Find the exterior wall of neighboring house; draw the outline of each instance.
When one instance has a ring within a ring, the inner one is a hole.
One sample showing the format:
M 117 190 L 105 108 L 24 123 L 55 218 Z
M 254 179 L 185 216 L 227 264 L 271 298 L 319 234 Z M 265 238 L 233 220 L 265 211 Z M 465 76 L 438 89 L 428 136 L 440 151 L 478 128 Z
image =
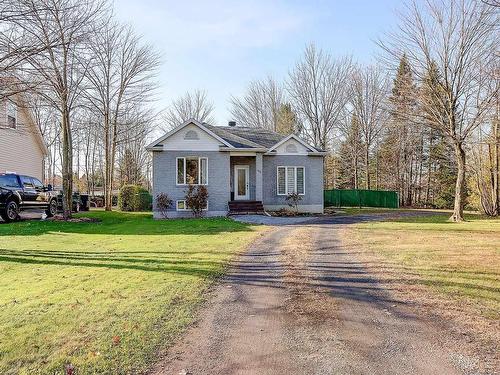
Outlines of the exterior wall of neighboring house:
M 44 173 L 44 151 L 39 134 L 34 124 L 30 123 L 29 116 L 26 109 L 21 107 L 17 107 L 17 120 L 15 129 L 7 126 L 7 116 L 6 99 L 0 102 L 0 172 L 4 172 L 8 171 L 35 177 L 43 181 Z
M 167 194 L 174 202 L 173 206 L 168 213 L 168 217 L 192 217 L 191 211 L 176 211 L 176 200 L 184 200 L 187 188 L 187 185 L 177 185 L 177 157 L 206 157 L 208 161 L 208 169 L 207 188 L 209 196 L 208 201 L 208 209 L 205 213 L 205 216 L 222 216 L 227 214 L 230 194 L 230 158 L 229 153 L 214 151 L 155 151 L 153 154 L 153 197 L 162 192 Z M 153 209 L 155 218 L 163 218 L 156 206 L 156 200 L 154 200 L 154 205 Z
M 249 165 L 249 190 L 250 200 L 256 200 L 256 157 L 254 156 L 231 156 L 230 163 L 230 179 L 231 193 L 234 193 L 234 165 Z
M 304 167 L 305 192 L 299 204 L 298 209 L 303 212 L 319 213 L 323 213 L 323 156 L 293 155 L 274 155 L 272 156 L 264 156 L 263 161 L 263 179 L 266 183 L 263 184 L 263 202 L 265 209 L 271 211 L 283 208 L 290 208 L 285 200 L 286 196 L 277 194 L 277 166 L 291 166 Z

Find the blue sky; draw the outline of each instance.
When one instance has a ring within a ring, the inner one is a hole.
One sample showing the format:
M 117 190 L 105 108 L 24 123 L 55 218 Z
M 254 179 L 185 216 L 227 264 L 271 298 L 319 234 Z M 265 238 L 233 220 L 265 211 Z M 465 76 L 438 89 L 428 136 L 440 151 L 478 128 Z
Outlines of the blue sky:
M 374 40 L 395 24 L 395 10 L 401 5 L 401 0 L 289 1 L 256 0 L 252 1 L 220 0 L 205 1 L 201 0 L 115 0 L 115 8 L 118 18 L 133 25 L 146 42 L 155 46 L 163 54 L 163 63 L 158 77 L 160 85 L 157 105 L 159 109 L 168 106 L 171 100 L 190 90 L 204 89 L 215 106 L 215 117 L 218 124 L 225 125 L 230 118 L 228 99 L 231 95 L 241 95 L 249 81 L 271 75 L 279 79 L 284 78 L 289 70 L 300 57 L 306 45 L 312 42 L 334 55 L 350 54 L 360 63 L 370 63 L 378 52 Z

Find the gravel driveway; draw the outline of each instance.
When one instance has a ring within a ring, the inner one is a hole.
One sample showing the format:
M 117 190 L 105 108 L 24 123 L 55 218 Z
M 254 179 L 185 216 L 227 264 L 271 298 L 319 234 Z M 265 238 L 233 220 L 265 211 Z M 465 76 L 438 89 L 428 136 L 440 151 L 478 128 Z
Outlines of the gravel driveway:
M 343 247 L 337 235 L 337 227 L 357 221 L 354 217 L 318 219 L 301 224 L 275 227 L 250 246 L 247 252 L 234 263 L 229 273 L 212 292 L 212 296 L 200 313 L 200 319 L 152 370 L 153 374 L 441 374 L 475 374 L 468 364 L 472 362 L 446 345 L 453 340 L 443 328 L 427 320 L 402 302 L 392 299 L 390 290 L 383 288 L 356 258 L 356 250 Z

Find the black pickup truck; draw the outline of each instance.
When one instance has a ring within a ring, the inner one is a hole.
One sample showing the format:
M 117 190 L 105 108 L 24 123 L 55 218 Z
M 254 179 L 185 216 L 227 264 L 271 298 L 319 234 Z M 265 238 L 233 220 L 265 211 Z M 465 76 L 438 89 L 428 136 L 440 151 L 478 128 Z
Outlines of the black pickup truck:
M 22 175 L 7 173 L 0 173 L 0 216 L 4 221 L 9 222 L 18 219 L 20 211 L 32 209 L 45 210 L 47 216 L 54 216 L 57 212 L 57 192 L 53 191 L 51 185 L 45 186 L 36 178 Z

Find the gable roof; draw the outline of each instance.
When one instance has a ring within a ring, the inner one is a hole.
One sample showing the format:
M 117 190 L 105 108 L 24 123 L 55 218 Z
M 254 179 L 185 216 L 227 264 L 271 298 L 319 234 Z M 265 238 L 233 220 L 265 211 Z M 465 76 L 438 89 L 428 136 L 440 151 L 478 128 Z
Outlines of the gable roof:
M 218 132 L 221 134 L 226 134 L 232 137 L 236 137 L 243 140 L 244 147 L 250 147 L 269 148 L 278 142 L 282 140 L 285 136 L 281 134 L 262 128 L 249 127 L 237 126 L 232 127 L 228 126 L 219 127 L 215 126 L 211 126 L 214 132 Z
M 193 124 L 197 126 L 211 136 L 219 141 L 223 144 L 228 147 L 233 147 L 231 144 L 216 134 L 205 126 L 207 124 L 203 124 L 195 119 L 189 119 L 177 127 L 173 129 L 167 133 L 163 136 L 157 139 L 153 142 L 146 146 L 146 149 L 151 150 L 160 143 L 174 134 L 181 130 L 188 125 Z
M 194 124 L 222 143 L 225 146 L 231 149 L 256 149 L 256 151 L 266 151 L 271 152 L 288 140 L 293 138 L 307 148 L 313 153 L 320 153 L 324 152 L 308 144 L 298 136 L 294 134 L 286 136 L 282 134 L 262 128 L 238 126 L 216 126 L 200 122 L 194 119 L 190 119 L 156 140 L 146 147 L 148 150 L 152 150 L 161 142 L 190 124 Z
M 290 134 L 282 139 L 271 147 L 269 150 L 269 152 L 273 151 L 280 146 L 286 142 L 291 139 L 294 139 L 312 152 L 319 152 L 319 150 L 309 145 L 299 137 L 298 136 L 294 134 Z

